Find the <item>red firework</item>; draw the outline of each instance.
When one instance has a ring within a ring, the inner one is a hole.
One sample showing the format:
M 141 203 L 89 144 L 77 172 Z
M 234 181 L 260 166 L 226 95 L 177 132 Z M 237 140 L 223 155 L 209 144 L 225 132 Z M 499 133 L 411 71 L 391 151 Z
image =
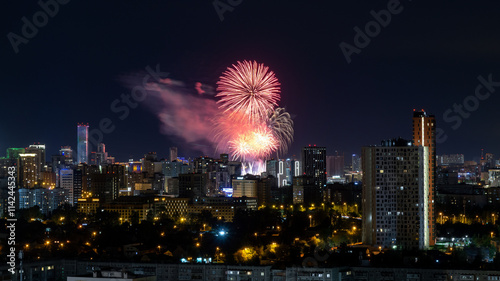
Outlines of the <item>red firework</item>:
M 248 61 L 238 62 L 235 66 L 234 64 L 225 71 L 217 83 L 219 92 L 216 96 L 221 98 L 218 102 L 224 113 L 243 115 L 251 122 L 258 122 L 267 118 L 268 112 L 273 110 L 280 98 L 280 84 L 272 71 L 267 67 L 254 61 L 252 62 Z

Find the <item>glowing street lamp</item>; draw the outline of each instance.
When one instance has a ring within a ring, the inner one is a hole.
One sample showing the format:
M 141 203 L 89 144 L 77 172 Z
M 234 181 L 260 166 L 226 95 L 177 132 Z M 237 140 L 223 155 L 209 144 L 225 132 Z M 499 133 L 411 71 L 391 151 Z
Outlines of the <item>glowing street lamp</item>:
M 310 225 L 311 228 L 312 226 L 312 215 L 309 215 Z

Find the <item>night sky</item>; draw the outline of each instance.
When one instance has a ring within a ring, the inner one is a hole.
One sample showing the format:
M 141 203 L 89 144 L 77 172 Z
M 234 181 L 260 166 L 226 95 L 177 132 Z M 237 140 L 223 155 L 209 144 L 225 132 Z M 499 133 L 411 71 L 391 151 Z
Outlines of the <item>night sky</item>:
M 312 144 L 327 147 L 328 154 L 338 151 L 347 155 L 360 152 L 362 145 L 378 144 L 383 139 L 396 137 L 411 138 L 411 119 L 413 109 L 423 109 L 436 116 L 439 127 L 448 138 L 437 146 L 437 154 L 464 153 L 466 160 L 478 159 L 482 149 L 500 155 L 498 145 L 500 138 L 498 112 L 500 86 L 489 86 L 496 92 L 474 104 L 475 89 L 480 84 L 478 76 L 500 82 L 500 1 L 401 1 L 398 7 L 400 12 L 391 16 L 391 21 L 357 54 L 352 54 L 349 64 L 338 45 L 343 42 L 354 46 L 355 26 L 363 30 L 366 24 L 374 19 L 370 12 L 386 9 L 391 1 L 280 1 L 232 0 L 234 10 L 225 12 L 221 21 L 212 1 L 72 1 L 60 7 L 26 44 L 20 42 L 17 55 L 7 35 L 11 32 L 22 37 L 23 16 L 33 23 L 33 15 L 43 9 L 34 1 L 6 1 L 1 11 L 1 66 L 0 156 L 9 147 L 25 147 L 34 142 L 47 144 L 47 155 L 56 154 L 61 145 L 70 145 L 76 150 L 76 123 L 85 122 L 95 129 L 103 118 L 110 118 L 117 129 L 103 136 L 108 152 L 118 160 L 137 159 L 149 151 L 156 151 L 160 157 L 167 157 L 169 146 L 178 146 L 180 156 L 199 156 L 197 145 L 186 145 L 182 139 L 160 133 L 161 123 L 147 102 L 141 103 L 123 120 L 109 108 L 112 102 L 131 91 L 123 81 L 124 76 L 143 73 L 148 65 L 153 68 L 159 64 L 161 71 L 169 73 L 169 78 L 182 83 L 196 95 L 195 82 L 212 88 L 225 68 L 239 60 L 256 60 L 270 67 L 282 84 L 281 105 L 292 114 L 295 124 L 295 139 L 289 155 L 299 155 L 300 147 Z M 455 112 L 448 113 L 451 120 L 445 121 L 443 113 L 469 100 L 470 115 L 458 126 Z

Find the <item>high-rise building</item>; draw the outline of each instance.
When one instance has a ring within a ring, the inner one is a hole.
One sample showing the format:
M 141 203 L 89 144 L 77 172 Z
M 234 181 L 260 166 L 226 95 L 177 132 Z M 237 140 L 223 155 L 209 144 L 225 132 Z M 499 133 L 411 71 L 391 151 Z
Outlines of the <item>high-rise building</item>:
M 60 150 L 59 151 L 59 155 L 63 156 L 64 158 L 64 164 L 69 166 L 73 164 L 73 151 L 71 148 L 71 146 L 62 146 Z
M 201 156 L 194 159 L 193 168 L 195 173 L 207 173 L 211 171 L 211 167 L 214 162 L 214 159 L 206 156 Z
M 382 141 L 381 146 L 362 147 L 362 162 L 363 178 L 362 201 L 363 217 L 362 238 L 364 244 L 385 248 L 400 249 L 426 249 L 430 246 L 429 208 L 433 205 L 429 200 L 429 191 L 430 187 L 429 176 L 430 171 L 429 166 L 430 149 L 426 146 L 414 146 L 411 141 L 400 139 Z
M 108 154 L 106 151 L 105 144 L 103 143 L 99 143 L 97 149 L 97 151 L 95 155 L 95 164 L 98 165 L 107 164 L 108 162 Z
M 55 173 L 50 170 L 51 171 L 42 171 L 41 176 L 41 178 L 39 182 L 41 187 L 51 189 L 55 188 L 57 186 L 56 181 L 57 178 Z
M 59 176 L 60 182 L 59 187 L 66 190 L 67 192 L 68 197 L 69 201 L 68 203 L 72 206 L 76 203 L 74 196 L 74 188 L 73 190 L 74 184 L 74 173 L 73 169 L 65 168 L 67 169 L 61 169 L 60 172 L 60 178 Z
M 302 170 L 305 176 L 309 176 L 314 178 L 314 182 L 316 186 L 321 187 L 326 187 L 326 147 L 318 147 L 315 145 L 302 148 Z
M 62 205 L 68 203 L 68 196 L 65 189 L 59 189 L 59 188 L 48 190 L 50 189 L 40 188 L 29 189 L 21 188 L 17 190 L 19 199 L 18 204 L 19 209 L 23 209 L 38 206 L 42 214 L 47 215 L 49 214 Z
M 36 144 L 29 145 L 29 147 L 25 149 L 25 153 L 28 154 L 35 154 L 36 168 L 36 174 L 37 180 L 41 179 L 42 175 L 41 174 L 45 165 L 46 157 L 46 149 L 44 144 L 38 144 L 40 143 Z
M 496 163 L 495 164 L 494 154 L 490 153 L 486 153 L 485 156 L 486 164 L 490 165 L 488 166 L 491 167 L 495 167 Z
M 343 176 L 344 174 L 344 154 L 340 155 L 336 153 L 338 155 L 326 156 L 326 167 L 327 175 L 328 177 L 335 176 Z
M 29 145 L 29 147 L 25 149 L 25 153 L 35 153 L 39 155 L 39 163 L 42 168 L 45 163 L 46 159 L 46 148 L 45 144 L 43 144 L 37 143 L 39 144 L 35 144 Z
M 156 152 L 149 152 L 148 154 L 144 155 L 144 157 L 142 160 L 142 171 L 147 173 L 147 177 L 153 177 L 155 170 L 155 162 L 157 162 L 157 156 Z
M 436 235 L 436 231 L 435 224 L 436 216 L 434 207 L 435 195 L 436 171 L 436 121 L 434 115 L 429 115 L 423 110 L 419 112 L 414 111 L 413 118 L 413 144 L 416 146 L 421 146 L 428 147 L 429 153 L 428 161 L 427 165 L 428 169 L 428 174 L 429 190 L 427 199 L 429 204 L 428 209 L 429 213 L 427 217 L 429 220 L 428 224 L 429 230 L 429 245 L 431 246 L 435 245 Z
M 25 148 L 7 148 L 7 153 L 6 158 L 11 159 L 17 159 L 19 158 L 19 154 L 24 153 L 25 153 Z
M 274 179 L 274 186 L 282 187 L 285 186 L 289 185 L 289 184 L 286 177 L 285 168 L 285 161 L 280 159 L 274 159 L 270 160 L 266 160 L 266 171 L 268 175 L 272 175 Z
M 40 170 L 38 156 L 36 153 L 20 153 L 19 156 L 20 167 L 19 172 L 19 182 L 20 188 L 33 188 L 38 186 L 41 173 L 37 172 Z
M 186 198 L 194 198 L 205 197 L 207 192 L 208 174 L 195 173 L 193 174 L 179 174 L 179 197 Z
M 73 203 L 77 203 L 80 198 L 82 197 L 83 183 L 84 170 L 82 166 L 78 166 L 73 169 Z
M 298 160 L 291 160 L 291 168 L 293 171 L 292 173 L 293 177 L 297 177 L 302 175 L 302 166 L 300 161 Z M 294 181 L 292 180 L 294 179 L 290 179 L 290 182 Z
M 116 199 L 119 195 L 119 190 L 127 190 L 127 183 L 128 181 L 127 176 L 126 167 L 122 165 L 113 164 L 100 166 L 97 170 L 94 169 L 88 172 L 90 175 L 90 190 L 93 197 L 99 198 L 100 202 L 108 203 Z M 82 189 L 84 184 L 82 179 Z
M 82 163 L 89 163 L 88 158 L 89 154 L 88 149 L 88 141 L 89 125 L 87 124 L 78 124 L 77 127 L 77 164 Z
M 176 161 L 178 156 L 178 151 L 177 147 L 170 147 L 169 152 L 170 150 L 169 156 L 170 162 Z
M 352 154 L 352 171 L 357 172 L 361 171 L 361 156 L 358 154 Z

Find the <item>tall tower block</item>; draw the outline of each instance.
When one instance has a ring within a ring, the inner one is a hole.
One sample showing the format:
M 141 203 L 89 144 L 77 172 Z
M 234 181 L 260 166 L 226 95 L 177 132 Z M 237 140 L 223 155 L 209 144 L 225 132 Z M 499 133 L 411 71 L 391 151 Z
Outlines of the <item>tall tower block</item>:
M 423 109 L 420 111 L 414 111 L 413 116 L 413 142 L 415 146 L 423 146 L 429 148 L 428 169 L 429 169 L 428 176 L 429 177 L 428 208 L 429 213 L 428 216 L 429 220 L 428 224 L 429 230 L 429 245 L 431 246 L 435 245 L 436 237 L 436 232 L 435 221 L 436 221 L 434 204 L 435 196 L 436 170 L 436 121 L 434 115 L 428 115 Z
M 77 127 L 77 163 L 75 164 L 84 163 L 89 163 L 88 160 L 88 141 L 89 125 L 87 124 L 78 124 Z

